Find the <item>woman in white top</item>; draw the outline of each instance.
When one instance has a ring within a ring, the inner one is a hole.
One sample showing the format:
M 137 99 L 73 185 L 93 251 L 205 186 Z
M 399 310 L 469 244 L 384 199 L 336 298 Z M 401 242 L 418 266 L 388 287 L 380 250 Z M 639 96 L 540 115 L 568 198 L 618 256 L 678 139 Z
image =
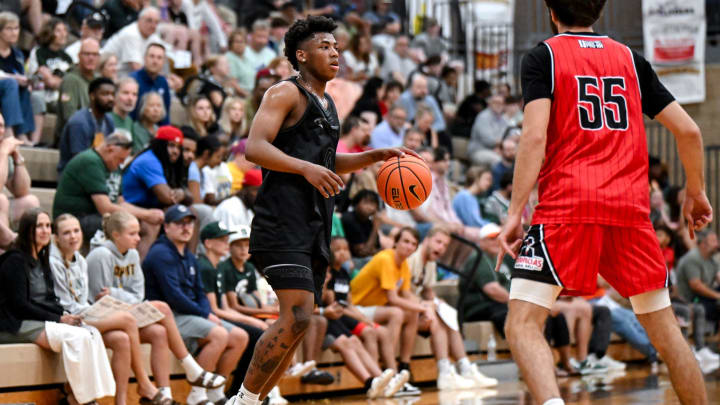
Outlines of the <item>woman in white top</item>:
M 357 34 L 351 39 L 348 49 L 343 52 L 343 56 L 347 66 L 352 72 L 348 77 L 352 81 L 363 82 L 369 78 L 378 75 L 379 66 L 376 55 L 372 48 L 371 38 L 367 35 Z

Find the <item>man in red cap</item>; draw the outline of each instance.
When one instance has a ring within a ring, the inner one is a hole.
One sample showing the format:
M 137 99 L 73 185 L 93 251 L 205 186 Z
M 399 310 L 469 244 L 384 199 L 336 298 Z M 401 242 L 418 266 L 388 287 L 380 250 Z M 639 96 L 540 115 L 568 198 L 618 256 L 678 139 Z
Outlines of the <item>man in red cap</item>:
M 183 184 L 187 176 L 187 169 L 183 163 L 181 149 L 183 141 L 183 134 L 179 129 L 173 126 L 162 126 L 157 131 L 156 137 L 152 140 L 147 148 L 138 154 L 128 166 L 123 177 L 123 195 L 127 201 L 139 206 L 149 208 L 162 208 L 183 202 L 186 196 L 183 190 Z
M 252 169 L 245 172 L 242 187 L 235 195 L 225 200 L 217 206 L 213 214 L 214 218 L 229 229 L 241 226 L 250 226 L 252 220 L 254 216 L 253 208 L 259 187 L 262 183 L 262 173 L 260 169 Z

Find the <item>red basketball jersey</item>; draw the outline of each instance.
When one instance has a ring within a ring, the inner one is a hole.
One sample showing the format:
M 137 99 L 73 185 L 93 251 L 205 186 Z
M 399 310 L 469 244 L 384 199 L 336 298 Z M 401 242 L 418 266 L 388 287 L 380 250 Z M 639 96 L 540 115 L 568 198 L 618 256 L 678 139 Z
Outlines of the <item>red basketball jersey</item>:
M 648 157 L 639 83 L 631 51 L 628 47 L 605 36 L 588 36 L 562 33 L 544 42 L 550 51 L 552 67 L 552 104 L 547 135 L 546 156 L 539 175 L 539 203 L 533 216 L 533 224 L 556 224 L 587 223 L 620 226 L 635 226 L 649 223 Z

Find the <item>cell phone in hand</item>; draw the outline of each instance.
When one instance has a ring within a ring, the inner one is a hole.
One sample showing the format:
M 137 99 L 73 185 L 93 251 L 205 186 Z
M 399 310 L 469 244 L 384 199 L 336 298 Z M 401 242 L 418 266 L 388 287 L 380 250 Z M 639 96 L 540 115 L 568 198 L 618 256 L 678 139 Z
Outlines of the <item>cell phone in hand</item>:
M 349 303 L 345 300 L 338 300 L 337 302 L 343 307 L 348 307 L 349 305 Z

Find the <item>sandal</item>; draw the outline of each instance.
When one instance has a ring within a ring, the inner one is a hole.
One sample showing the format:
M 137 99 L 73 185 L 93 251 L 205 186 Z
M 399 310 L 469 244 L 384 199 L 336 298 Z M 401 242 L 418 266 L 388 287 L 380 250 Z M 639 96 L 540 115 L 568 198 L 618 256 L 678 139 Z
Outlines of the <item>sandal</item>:
M 172 398 L 167 398 L 159 390 L 151 400 L 145 397 L 141 397 L 139 401 L 139 405 L 173 405 L 174 401 Z
M 209 389 L 221 387 L 226 381 L 225 377 L 207 371 L 203 371 L 196 380 L 192 381 L 188 380 L 189 384 L 192 386 L 200 387 Z

